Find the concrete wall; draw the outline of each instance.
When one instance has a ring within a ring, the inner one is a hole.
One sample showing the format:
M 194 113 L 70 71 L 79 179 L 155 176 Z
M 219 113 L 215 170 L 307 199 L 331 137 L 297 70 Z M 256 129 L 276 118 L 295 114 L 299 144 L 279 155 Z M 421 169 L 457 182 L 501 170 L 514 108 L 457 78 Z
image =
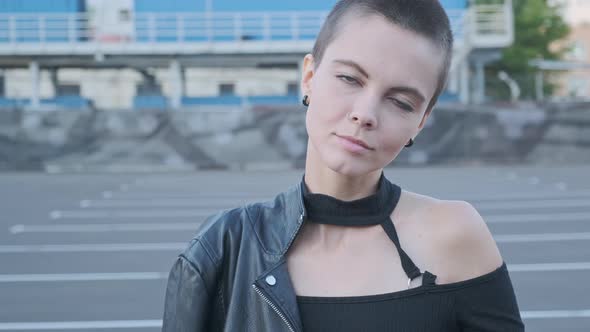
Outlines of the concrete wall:
M 91 111 L 67 112 L 25 112 L 21 110 L 0 110 L 0 170 L 93 171 L 189 170 L 213 168 L 248 169 L 284 168 L 303 167 L 307 141 L 304 123 L 304 110 L 299 107 L 284 109 L 253 106 L 250 110 L 206 108 L 189 112 L 166 112 L 148 113 Z M 480 163 L 590 163 L 590 104 L 573 105 L 547 106 L 544 110 L 531 105 L 516 109 L 495 107 L 481 108 L 476 110 L 457 107 L 438 107 L 412 149 L 404 150 L 392 164 L 399 165 L 418 165 Z

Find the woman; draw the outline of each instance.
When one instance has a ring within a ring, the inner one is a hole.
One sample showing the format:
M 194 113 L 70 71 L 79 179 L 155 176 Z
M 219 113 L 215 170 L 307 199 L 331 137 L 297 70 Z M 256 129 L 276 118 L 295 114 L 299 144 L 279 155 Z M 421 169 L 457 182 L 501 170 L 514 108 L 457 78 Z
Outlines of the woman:
M 477 211 L 466 202 L 440 200 L 406 191 L 385 179 L 383 169 L 406 147 L 410 147 L 427 120 L 447 78 L 452 50 L 452 37 L 447 16 L 437 0 L 344 0 L 337 3 L 322 28 L 312 54 L 305 55 L 301 85 L 307 110 L 306 122 L 309 138 L 305 170 L 301 183 L 278 195 L 273 201 L 254 204 L 222 212 L 209 218 L 172 268 L 167 286 L 163 331 L 524 331 L 511 282 L 503 260 L 491 235 Z

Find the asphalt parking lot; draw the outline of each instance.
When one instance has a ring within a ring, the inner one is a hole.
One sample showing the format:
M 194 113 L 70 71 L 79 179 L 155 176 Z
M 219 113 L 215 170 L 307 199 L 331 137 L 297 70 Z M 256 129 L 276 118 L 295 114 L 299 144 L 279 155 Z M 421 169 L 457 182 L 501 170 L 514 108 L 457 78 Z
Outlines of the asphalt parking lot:
M 214 172 L 155 174 L 63 174 L 4 173 L 0 175 L 0 331 L 160 331 L 167 274 L 175 257 L 191 238 L 202 220 L 216 211 L 248 202 L 267 199 L 300 180 L 301 171 L 283 172 Z M 385 171 L 388 178 L 406 189 L 444 199 L 468 200 L 480 211 L 496 240 L 509 269 L 527 331 L 551 332 L 558 331 L 590 331 L 590 167 L 521 167 L 390 168 Z

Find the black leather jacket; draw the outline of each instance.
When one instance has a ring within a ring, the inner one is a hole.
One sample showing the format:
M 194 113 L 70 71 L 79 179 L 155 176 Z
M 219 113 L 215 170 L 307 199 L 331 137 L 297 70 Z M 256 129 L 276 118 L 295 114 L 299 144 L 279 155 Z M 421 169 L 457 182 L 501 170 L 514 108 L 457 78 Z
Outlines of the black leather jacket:
M 299 184 L 276 196 L 273 201 L 253 204 L 219 213 L 207 219 L 187 248 L 177 259 L 170 272 L 166 293 L 162 332 L 224 331 L 252 331 L 261 332 L 302 331 L 295 294 L 287 269 L 285 255 L 299 230 L 306 216 Z
M 163 332 L 189 332 L 204 331 L 275 332 L 303 330 L 296 297 L 288 272 L 285 255 L 306 219 L 301 182 L 268 202 L 251 204 L 240 208 L 224 211 L 210 218 L 205 222 L 187 248 L 177 259 L 170 273 L 166 293 Z M 524 328 L 508 272 L 505 263 L 493 272 L 472 279 L 444 285 L 434 285 L 435 276 L 425 271 L 424 276 L 431 275 L 430 281 L 417 288 L 399 291 L 396 295 L 425 294 L 422 296 L 406 297 L 404 317 L 400 317 L 401 331 L 498 331 L 523 332 Z M 398 247 L 403 265 L 403 250 Z

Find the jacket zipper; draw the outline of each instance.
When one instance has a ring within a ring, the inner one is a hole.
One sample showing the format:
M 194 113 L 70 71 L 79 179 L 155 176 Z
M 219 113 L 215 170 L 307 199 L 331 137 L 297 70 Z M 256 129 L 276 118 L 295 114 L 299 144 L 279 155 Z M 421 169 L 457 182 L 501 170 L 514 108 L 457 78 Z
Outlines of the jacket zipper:
M 295 332 L 291 325 L 281 311 L 266 297 L 256 285 L 252 285 L 254 289 L 263 299 L 279 316 L 287 326 L 291 332 Z
M 282 312 L 269 300 L 255 284 L 252 285 L 254 289 L 271 308 L 273 309 L 286 325 L 291 332 L 295 332 L 295 331 Z M 304 214 L 301 214 L 299 220 L 300 222 L 296 232 L 298 232 L 301 226 L 301 222 L 302 222 L 304 218 Z

